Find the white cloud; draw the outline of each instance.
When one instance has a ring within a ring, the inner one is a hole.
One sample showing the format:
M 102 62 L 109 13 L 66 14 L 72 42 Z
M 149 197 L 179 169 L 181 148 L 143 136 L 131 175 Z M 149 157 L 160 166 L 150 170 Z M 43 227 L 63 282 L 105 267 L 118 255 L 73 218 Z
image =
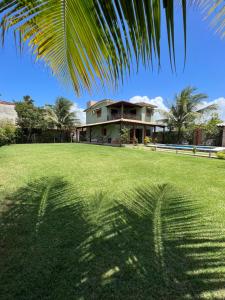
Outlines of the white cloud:
M 150 103 L 151 104 L 156 105 L 158 109 L 163 110 L 167 110 L 169 109 L 165 103 L 164 99 L 160 96 L 150 99 L 148 96 L 135 96 L 131 98 L 130 99 L 129 101 L 133 103 L 142 102 Z M 216 104 L 217 106 L 217 113 L 218 113 L 221 120 L 225 121 L 225 97 L 220 97 L 218 98 L 213 100 L 209 102 L 203 102 L 203 106 L 201 107 L 207 106 L 212 104 Z M 154 120 L 157 120 L 161 118 L 160 114 L 159 114 L 156 109 L 156 113 L 154 115 Z
M 86 122 L 86 113 L 85 113 L 83 108 L 80 108 L 77 103 L 74 103 L 73 108 L 72 106 L 72 111 L 75 111 L 77 115 L 77 116 L 80 120 L 82 124 L 85 124 Z
M 135 96 L 131 98 L 130 99 L 129 101 L 133 103 L 141 102 L 145 102 L 150 104 L 158 106 L 157 107 L 157 108 L 165 110 L 168 110 L 168 108 L 165 104 L 163 98 L 160 96 L 154 97 L 156 98 L 151 99 L 147 96 Z
M 218 105 L 217 106 L 217 111 L 216 111 L 218 114 L 220 119 L 224 121 L 225 121 L 225 99 L 224 97 L 220 97 L 220 98 L 215 99 L 209 102 L 206 102 L 206 100 L 203 104 L 203 107 L 206 106 L 214 104 Z
M 135 96 L 131 98 L 128 100 L 132 103 L 144 102 L 147 103 L 157 106 L 157 107 L 159 110 L 163 110 L 168 111 L 169 109 L 164 102 L 164 100 L 161 96 L 157 96 L 157 97 L 151 99 L 147 96 Z M 162 117 L 158 111 L 157 113 L 157 108 L 154 114 L 153 120 L 158 120 L 162 118 Z

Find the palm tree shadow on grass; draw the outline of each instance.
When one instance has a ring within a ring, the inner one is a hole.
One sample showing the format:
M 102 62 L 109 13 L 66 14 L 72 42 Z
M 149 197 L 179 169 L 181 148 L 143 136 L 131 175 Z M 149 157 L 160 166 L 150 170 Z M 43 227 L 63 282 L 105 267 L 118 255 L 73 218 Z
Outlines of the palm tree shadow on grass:
M 223 288 L 225 281 L 222 273 L 216 272 L 216 268 L 223 264 L 224 256 L 222 254 L 224 238 L 217 238 L 218 231 L 213 232 L 208 225 L 201 222 L 201 209 L 196 202 L 181 196 L 174 189 L 167 185 L 151 187 L 146 186 L 135 190 L 119 199 L 111 199 L 107 194 L 101 193 L 95 195 L 90 199 L 83 198 L 75 188 L 60 178 L 43 178 L 20 189 L 6 200 L 1 212 L 1 231 L 0 264 L 1 274 L 0 278 L 1 292 L 5 299 L 185 299 L 195 299 Z

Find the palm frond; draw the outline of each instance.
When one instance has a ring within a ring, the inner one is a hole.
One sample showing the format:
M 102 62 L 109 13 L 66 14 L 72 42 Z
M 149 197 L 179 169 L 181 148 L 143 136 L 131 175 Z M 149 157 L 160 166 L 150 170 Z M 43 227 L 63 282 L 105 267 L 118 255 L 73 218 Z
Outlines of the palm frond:
M 14 0 L 0 0 L 0 26 L 2 34 L 3 45 L 6 33 L 10 29 L 14 30 L 15 36 L 19 36 L 19 45 L 21 49 L 24 43 L 28 43 L 37 59 L 42 59 L 52 69 L 54 74 L 60 78 L 66 83 L 72 82 L 75 90 L 78 95 L 84 88 L 90 91 L 99 83 L 103 85 L 107 83 L 117 86 L 118 81 L 123 80 L 126 74 L 130 72 L 133 65 L 137 65 L 137 71 L 141 60 L 145 67 L 152 66 L 154 56 L 160 65 L 160 54 L 161 24 L 162 18 L 165 16 L 171 65 L 175 67 L 174 5 L 181 2 L 183 19 L 184 42 L 186 50 L 186 9 L 187 0 L 134 0 L 130 1 L 120 0 Z M 207 11 L 207 16 L 216 15 L 215 21 L 217 28 L 223 35 L 225 23 L 224 18 L 225 11 L 224 0 L 190 0 L 189 2 Z
M 130 1 L 116 0 L 44 0 L 34 0 L 30 1 L 24 0 L 1 0 L 0 5 L 2 39 L 3 44 L 6 32 L 11 28 L 19 36 L 20 46 L 28 41 L 37 59 L 43 59 L 48 66 L 52 69 L 54 74 L 63 79 L 67 84 L 71 79 L 77 95 L 84 88 L 91 90 L 99 80 L 101 84 L 108 82 L 117 85 L 118 80 L 123 79 L 127 71 L 130 72 L 134 54 L 137 70 L 140 59 L 146 67 L 151 65 L 154 56 L 160 61 L 160 46 L 162 9 L 165 13 L 171 64 L 175 57 L 174 41 L 174 5 L 172 0 L 164 0 L 162 5 L 161 0 L 134 0 Z M 184 20 L 184 30 L 186 33 L 186 1 L 182 1 Z
M 198 6 L 203 12 L 205 16 L 206 19 L 211 19 L 211 24 L 216 30 L 216 32 L 220 34 L 223 39 L 225 36 L 225 4 L 224 0 L 191 0 L 188 2 L 192 5 Z

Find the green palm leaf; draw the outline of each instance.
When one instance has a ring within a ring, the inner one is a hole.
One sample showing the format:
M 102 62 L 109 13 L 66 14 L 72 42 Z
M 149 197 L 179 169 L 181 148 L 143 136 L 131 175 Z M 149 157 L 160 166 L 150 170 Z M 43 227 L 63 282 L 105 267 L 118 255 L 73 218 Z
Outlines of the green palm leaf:
M 131 71 L 131 67 L 135 64 L 138 68 L 140 60 L 146 67 L 152 64 L 153 57 L 156 57 L 160 65 L 160 50 L 161 28 L 162 12 L 165 12 L 168 41 L 171 65 L 175 67 L 174 3 L 181 3 L 182 7 L 185 48 L 186 50 L 186 0 L 178 1 L 166 0 L 90 0 L 3 0 L 0 3 L 0 23 L 2 34 L 2 40 L 4 44 L 5 34 L 9 29 L 13 29 L 16 36 L 19 36 L 19 44 L 21 48 L 24 43 L 29 43 L 37 59 L 42 59 L 52 69 L 53 73 L 67 83 L 72 82 L 75 90 L 78 95 L 84 88 L 90 90 L 99 84 L 109 83 L 116 87 L 118 80 L 123 79 L 126 73 Z M 218 12 L 216 22 L 218 30 L 222 32 L 224 27 L 224 2 L 220 0 L 210 1 L 194 1 L 189 1 L 207 10 L 209 15 L 216 11 Z

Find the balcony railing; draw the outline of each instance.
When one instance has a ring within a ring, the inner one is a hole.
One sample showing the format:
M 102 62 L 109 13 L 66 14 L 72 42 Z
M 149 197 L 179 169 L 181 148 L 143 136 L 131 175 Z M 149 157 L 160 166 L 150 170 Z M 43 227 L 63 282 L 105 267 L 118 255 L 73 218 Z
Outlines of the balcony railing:
M 121 114 L 112 114 L 107 117 L 107 120 L 115 120 L 123 118 L 124 119 L 140 120 L 141 120 L 141 116 L 140 115 L 132 114 L 124 113 L 123 115 Z

